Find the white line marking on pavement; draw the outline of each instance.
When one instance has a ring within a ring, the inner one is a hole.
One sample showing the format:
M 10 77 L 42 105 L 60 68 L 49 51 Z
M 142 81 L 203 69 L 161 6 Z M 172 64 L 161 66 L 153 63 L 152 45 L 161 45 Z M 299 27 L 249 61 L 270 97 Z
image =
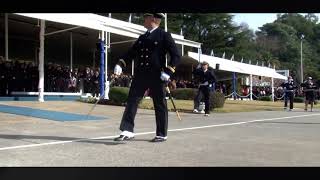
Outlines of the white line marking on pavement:
M 255 122 L 268 121 L 284 119 L 298 118 L 303 117 L 316 116 L 320 115 L 320 113 L 318 113 L 316 114 L 300 115 L 294 116 L 280 117 L 276 118 L 262 119 L 247 121 L 233 123 L 219 124 L 203 126 L 186 128 L 174 129 L 167 130 L 170 132 L 181 131 L 199 129 L 215 127 L 230 126 L 244 124 Z M 58 141 L 46 143 L 42 143 L 25 145 L 16 146 L 6 147 L 0 148 L 0 151 L 13 149 L 17 149 L 42 146 L 50 145 L 63 144 L 77 142 L 89 140 L 93 140 L 106 139 L 118 137 L 118 135 L 112 135 L 114 136 L 109 136 L 90 138 L 78 139 L 74 140 L 62 141 Z M 151 134 L 156 133 L 153 131 L 151 132 L 147 132 L 135 133 L 135 136 L 142 135 Z

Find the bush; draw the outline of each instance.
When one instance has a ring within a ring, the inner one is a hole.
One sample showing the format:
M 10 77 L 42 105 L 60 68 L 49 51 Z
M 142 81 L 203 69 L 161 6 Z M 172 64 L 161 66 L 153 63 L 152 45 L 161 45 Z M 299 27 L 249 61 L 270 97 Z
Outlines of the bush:
M 293 101 L 297 103 L 303 103 L 304 101 L 304 97 L 294 97 Z
M 193 100 L 195 96 L 196 92 L 196 89 L 188 88 L 179 88 L 175 90 L 173 90 L 171 91 L 172 97 L 176 99 L 185 100 Z
M 129 88 L 125 87 L 112 87 L 109 92 L 109 101 L 108 99 L 107 104 L 120 105 L 124 105 L 126 102 L 128 98 L 129 90 Z
M 210 92 L 210 111 L 211 111 L 215 108 L 222 108 L 224 105 L 225 101 L 225 97 L 223 93 L 217 92 Z
M 272 101 L 272 98 L 269 96 L 262 96 L 258 98 L 258 100 L 263 101 Z

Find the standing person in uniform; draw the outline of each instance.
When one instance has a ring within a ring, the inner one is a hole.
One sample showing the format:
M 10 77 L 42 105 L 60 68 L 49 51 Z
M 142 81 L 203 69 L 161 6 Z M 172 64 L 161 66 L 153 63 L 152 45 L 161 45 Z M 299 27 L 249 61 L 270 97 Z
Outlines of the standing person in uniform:
M 180 54 L 170 33 L 168 33 L 159 27 L 161 20 L 165 15 L 162 13 L 149 13 L 144 15 L 144 27 L 147 28 L 147 32 L 140 36 L 128 52 L 128 53 L 121 58 L 115 68 L 117 69 L 126 67 L 126 62 L 131 62 L 132 59 L 135 59 L 137 65 L 129 92 L 128 101 L 120 125 L 121 135 L 113 140 L 118 141 L 122 141 L 134 138 L 134 121 L 137 110 L 138 104 L 141 100 L 146 90 L 150 89 L 152 96 L 155 110 L 156 120 L 156 136 L 150 142 L 159 142 L 166 141 L 167 137 L 168 119 L 168 115 L 165 86 L 168 82 L 170 77 L 175 71 L 175 67 L 180 61 Z M 166 53 L 168 52 L 171 57 L 166 68 Z
M 5 66 L 5 62 L 4 62 L 0 60 L 0 96 L 6 96 L 7 86 L 7 67 Z
M 194 108 L 193 112 L 195 113 L 199 113 L 199 108 L 201 100 L 203 99 L 203 95 L 202 91 L 199 91 L 198 89 L 196 96 L 194 98 Z M 200 77 L 198 72 L 201 71 L 202 66 L 200 62 L 195 70 L 194 68 L 193 72 L 193 79 L 195 86 L 197 86 L 199 89 Z M 206 112 L 202 109 L 200 112 L 200 113 L 204 114 Z
M 304 87 L 303 91 L 305 94 L 305 109 L 303 110 L 307 111 L 307 107 L 310 102 L 310 107 L 311 113 L 313 109 L 313 105 L 315 101 L 315 91 L 317 88 L 315 84 L 313 83 L 312 78 L 313 77 L 308 77 L 306 81 L 300 85 L 302 86 L 300 87 Z
M 287 109 L 287 105 L 289 99 L 290 102 L 290 107 L 289 111 L 292 111 L 293 107 L 294 92 L 297 88 L 297 87 L 294 83 L 293 79 L 290 75 L 288 78 L 288 81 L 281 84 L 281 85 L 284 89 L 285 94 L 284 101 L 284 109 Z
M 203 94 L 205 103 L 205 116 L 209 116 L 210 112 L 210 85 L 216 81 L 216 77 L 215 76 L 212 68 L 209 68 L 209 66 L 208 62 L 204 61 L 203 61 L 201 65 L 201 68 L 196 69 L 196 70 L 194 73 L 194 75 L 199 77 L 199 82 L 200 82 L 198 91 Z M 200 102 L 201 99 L 197 99 L 196 102 Z
M 99 94 L 100 90 L 99 83 L 100 75 L 98 70 L 96 70 L 94 76 L 91 77 L 92 85 L 93 83 L 92 89 L 92 93 L 94 98 L 99 98 Z

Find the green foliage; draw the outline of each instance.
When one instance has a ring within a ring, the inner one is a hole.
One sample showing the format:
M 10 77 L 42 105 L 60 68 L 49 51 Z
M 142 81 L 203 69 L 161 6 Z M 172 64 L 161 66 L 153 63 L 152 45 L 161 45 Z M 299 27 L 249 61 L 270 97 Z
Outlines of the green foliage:
M 272 101 L 272 98 L 269 96 L 260 96 L 258 99 L 258 100 L 263 101 Z
M 181 88 L 171 91 L 173 97 L 177 99 L 184 100 L 194 100 L 194 96 L 195 97 L 198 90 L 197 89 L 187 88 Z M 223 94 L 219 92 L 210 92 L 210 110 L 212 110 L 215 108 L 221 108 L 224 106 L 225 100 L 224 94 Z
M 225 97 L 223 93 L 217 92 L 210 92 L 210 111 L 211 111 L 215 108 L 222 108 L 224 105 L 225 101 Z
M 109 95 L 109 99 L 108 104 L 120 105 L 124 105 L 126 102 L 128 98 L 129 90 L 129 88 L 123 87 L 112 87 L 110 90 Z
M 286 13 L 284 14 L 279 14 L 277 19 L 275 22 L 266 24 L 261 27 L 259 32 L 257 32 L 257 39 L 258 47 L 262 52 L 266 52 L 271 53 L 272 59 L 276 59 L 278 61 L 277 68 L 284 69 L 289 69 L 291 75 L 293 75 L 296 80 L 299 80 L 301 76 L 299 67 L 300 63 L 301 53 L 301 43 L 302 41 L 303 49 L 304 78 L 308 75 L 316 79 L 320 79 L 320 62 L 319 58 L 320 48 L 320 27 L 317 23 L 318 19 L 314 14 L 310 13 L 304 16 L 300 14 L 296 13 Z M 262 42 L 268 42 L 261 46 Z M 302 35 L 305 37 L 301 40 Z
M 99 104 L 117 105 L 122 106 L 126 104 L 128 97 L 129 92 L 129 88 L 123 87 L 112 87 L 109 92 L 109 100 L 104 99 L 100 99 L 98 103 Z M 97 101 L 97 99 L 93 97 L 89 97 L 87 98 L 80 98 L 80 100 L 78 101 L 89 103 L 96 103 Z
M 304 102 L 304 97 L 294 97 L 293 101 L 297 103 L 301 103 Z
M 187 100 L 193 100 L 196 94 L 197 89 L 187 88 L 179 88 L 175 90 L 173 90 L 171 91 L 172 97 L 176 98 L 174 99 Z

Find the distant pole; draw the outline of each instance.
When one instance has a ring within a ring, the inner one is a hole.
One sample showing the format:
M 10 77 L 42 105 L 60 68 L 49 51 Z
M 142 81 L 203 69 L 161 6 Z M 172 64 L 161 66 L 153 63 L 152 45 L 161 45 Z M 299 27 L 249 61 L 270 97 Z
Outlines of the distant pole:
M 303 83 L 303 77 L 304 79 L 303 72 L 303 58 L 302 57 L 303 53 L 302 44 L 304 37 L 303 33 L 301 36 L 301 56 L 300 69 L 301 67 L 300 71 L 301 75 L 300 74 L 301 78 L 301 83 Z

